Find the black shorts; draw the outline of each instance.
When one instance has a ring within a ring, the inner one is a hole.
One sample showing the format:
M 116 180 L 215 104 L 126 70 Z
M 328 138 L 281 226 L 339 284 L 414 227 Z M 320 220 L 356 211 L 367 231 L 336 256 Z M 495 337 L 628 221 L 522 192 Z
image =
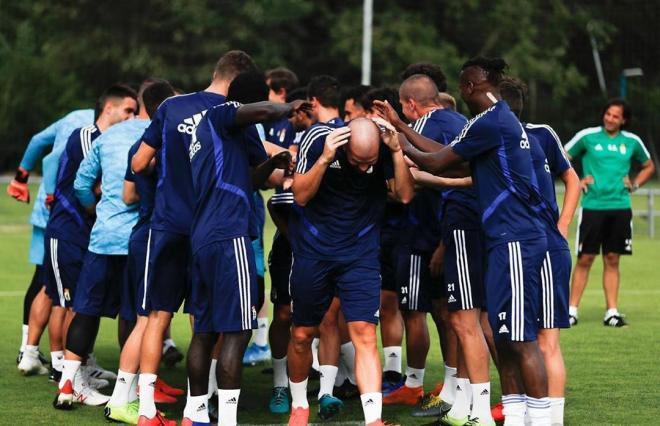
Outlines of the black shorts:
M 384 239 L 381 242 L 379 258 L 381 271 L 381 290 L 384 290 L 393 292 L 397 292 L 396 274 L 397 266 L 397 252 L 396 245 L 389 242 Z
M 582 254 L 600 254 L 615 253 L 623 255 L 632 255 L 632 209 L 610 210 L 596 210 L 582 209 L 580 215 L 577 240 L 578 242 L 577 253 L 579 257 Z
M 289 285 L 289 279 L 291 270 L 292 252 L 288 239 L 279 232 L 273 240 L 272 249 L 268 257 L 268 268 L 271 278 L 271 283 L 270 300 L 275 305 L 286 305 L 290 304 L 291 300 Z

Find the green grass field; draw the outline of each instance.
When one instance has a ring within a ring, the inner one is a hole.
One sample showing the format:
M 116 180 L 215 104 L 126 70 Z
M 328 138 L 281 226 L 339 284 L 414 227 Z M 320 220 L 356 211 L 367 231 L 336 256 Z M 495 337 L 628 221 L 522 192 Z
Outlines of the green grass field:
M 622 261 L 622 284 L 620 308 L 627 316 L 630 326 L 624 329 L 610 329 L 602 326 L 603 304 L 600 264 L 595 266 L 580 310 L 580 326 L 562 333 L 562 344 L 568 371 L 566 425 L 660 425 L 660 308 L 660 273 L 657 268 L 659 241 L 645 238 L 646 224 L 636 220 L 634 249 L 635 255 Z M 55 411 L 51 405 L 56 386 L 44 377 L 24 377 L 18 374 L 14 360 L 20 343 L 20 330 L 24 292 L 34 269 L 27 261 L 30 232 L 28 218 L 31 208 L 2 195 L 0 201 L 0 331 L 4 338 L 0 348 L 0 424 L 42 424 L 53 425 L 76 424 L 80 425 L 105 424 L 101 408 L 79 407 L 73 412 Z M 283 424 L 287 417 L 271 415 L 267 408 L 272 376 L 261 374 L 262 366 L 245 369 L 239 409 L 240 424 Z M 95 349 L 100 364 L 114 371 L 118 363 L 115 322 L 104 318 Z M 437 335 L 432 333 L 432 349 L 428 358 L 426 383 L 429 388 L 442 377 L 442 364 Z M 173 323 L 173 336 L 184 352 L 190 336 L 188 319 L 178 314 Z M 409 409 L 385 407 L 384 418 L 406 425 L 422 424 L 407 415 Z M 356 422 L 362 419 L 361 409 L 357 401 L 351 401 L 337 422 Z M 180 364 L 176 369 L 161 371 L 164 378 L 172 384 L 185 387 L 185 370 Z M 161 407 L 172 419 L 180 419 L 185 400 L 181 399 L 178 405 Z M 266 233 L 266 245 L 270 244 L 274 227 L 268 222 Z M 494 397 L 499 398 L 499 382 L 493 374 Z M 41 350 L 48 355 L 48 343 L 46 335 L 41 342 Z M 636 208 L 644 208 L 645 199 L 635 199 Z M 312 382 L 310 387 L 316 388 L 317 384 Z

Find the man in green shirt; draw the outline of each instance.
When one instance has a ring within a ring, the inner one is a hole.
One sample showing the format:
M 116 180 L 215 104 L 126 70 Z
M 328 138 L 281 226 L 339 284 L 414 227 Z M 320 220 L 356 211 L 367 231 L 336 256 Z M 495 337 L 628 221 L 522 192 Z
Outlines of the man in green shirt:
M 617 327 L 627 325 L 617 309 L 619 282 L 619 256 L 632 254 L 632 213 L 630 195 L 648 180 L 654 172 L 654 166 L 649 154 L 640 138 L 634 134 L 621 129 L 631 121 L 631 112 L 629 106 L 622 99 L 615 99 L 608 102 L 603 110 L 603 125 L 585 129 L 577 133 L 564 147 L 571 159 L 581 158 L 583 175 L 581 182 L 583 193 L 577 240 L 577 253 L 578 259 L 573 273 L 569 312 L 571 325 L 576 325 L 578 320 L 578 305 L 587 283 L 590 269 L 596 256 L 602 252 L 604 265 L 603 280 L 607 309 L 603 325 Z M 628 177 L 632 159 L 642 164 L 641 172 L 631 181 Z

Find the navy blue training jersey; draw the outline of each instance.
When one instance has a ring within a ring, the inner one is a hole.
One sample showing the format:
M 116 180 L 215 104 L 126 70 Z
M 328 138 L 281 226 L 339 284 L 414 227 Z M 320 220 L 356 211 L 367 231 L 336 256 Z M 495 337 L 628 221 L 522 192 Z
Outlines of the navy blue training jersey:
M 82 161 L 91 150 L 93 141 L 102 133 L 94 124 L 73 131 L 68 140 L 65 149 L 60 158 L 55 193 L 55 201 L 52 207 L 46 230 L 46 237 L 61 239 L 75 244 L 86 249 L 89 243 L 90 234 L 94 221 L 85 211 L 76 198 L 73 186 L 77 171 Z
M 470 162 L 474 187 L 477 191 L 482 225 L 488 248 L 508 242 L 528 240 L 545 237 L 544 229 L 533 207 L 540 204 L 538 191 L 533 187 L 533 179 L 534 175 L 529 142 L 526 132 L 505 101 L 499 101 L 469 121 L 457 139 L 450 144 L 454 152 Z
M 525 125 L 530 145 L 533 163 L 539 190 L 543 203 L 539 207 L 539 214 L 545 227 L 549 250 L 558 249 L 568 249 L 568 244 L 566 240 L 558 231 L 557 224 L 559 217 L 559 209 L 557 204 L 554 183 L 554 176 L 563 172 L 571 167 L 570 163 L 564 153 L 560 143 L 550 132 L 547 128 L 536 126 L 531 129 Z M 545 139 L 542 144 L 541 139 Z
M 263 124 L 266 140 L 281 147 L 282 148 L 287 149 L 294 144 L 296 133 L 291 123 L 287 117 L 283 117 L 280 119 L 275 121 L 264 123 Z
M 194 205 L 192 182 L 188 152 L 196 128 L 208 109 L 224 102 L 224 96 L 209 92 L 202 91 L 195 93 L 167 98 L 159 107 L 141 140 L 156 150 L 160 150 L 157 165 L 158 180 L 155 198 L 155 204 L 151 224 L 153 229 L 189 235 Z
M 256 126 L 237 127 L 235 123 L 236 114 L 240 106 L 238 102 L 226 102 L 209 110 L 199 124 L 196 131 L 196 140 L 191 144 L 189 154 L 195 200 L 195 208 L 192 223 L 191 241 L 193 252 L 212 242 L 247 236 L 254 237 L 255 224 L 253 192 L 250 167 L 258 165 L 268 158 L 257 130 Z
M 303 207 L 294 203 L 289 224 L 290 239 L 294 254 L 310 258 L 329 260 L 350 260 L 365 256 L 378 256 L 380 241 L 380 228 L 387 195 L 386 180 L 393 178 L 393 167 L 390 150 L 381 143 L 378 161 L 367 173 L 363 173 L 348 163 L 345 151 L 342 146 L 337 150 L 334 161 L 327 168 L 315 196 Z M 310 170 L 322 154 L 326 137 L 334 129 L 326 125 L 316 125 L 302 139 L 296 173 L 304 174 Z
M 155 202 L 155 194 L 157 182 L 157 177 L 155 172 L 150 175 L 138 174 L 133 173 L 131 163 L 133 157 L 139 148 L 141 142 L 139 139 L 130 149 L 127 157 L 128 162 L 124 180 L 134 182 L 139 198 L 139 219 L 133 229 L 132 237 L 138 234 L 142 236 L 148 235 L 143 231 L 148 230 Z

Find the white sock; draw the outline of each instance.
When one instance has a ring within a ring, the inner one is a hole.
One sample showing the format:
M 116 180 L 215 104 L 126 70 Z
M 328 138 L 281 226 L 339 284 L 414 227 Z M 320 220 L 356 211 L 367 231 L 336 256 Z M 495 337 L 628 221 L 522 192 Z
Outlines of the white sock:
M 237 426 L 237 410 L 240 392 L 240 389 L 218 389 L 218 426 Z
M 381 419 L 382 409 L 382 393 L 378 392 L 373 392 L 360 395 L 365 421 L 365 425 L 375 421 Z
M 534 398 L 527 396 L 526 403 L 527 412 L 530 418 L 532 426 L 551 426 L 551 415 L 550 402 L 548 397 L 538 398 Z
M 569 315 L 573 316 L 577 318 L 578 316 L 578 307 L 576 306 L 569 306 Z
M 268 345 L 268 326 L 269 320 L 267 316 L 262 318 L 257 318 L 257 323 L 258 327 L 254 332 L 254 343 L 259 346 L 263 347 Z
M 24 351 L 26 354 L 29 353 L 36 357 L 38 357 L 39 353 L 39 348 L 38 346 L 30 345 L 25 345 Z
M 318 349 L 320 340 L 318 339 L 320 338 L 314 338 L 311 345 L 313 361 L 312 364 L 312 368 L 318 371 L 319 369 Z
M 139 394 L 139 416 L 145 416 L 150 419 L 155 416 L 157 412 L 154 400 L 155 384 L 157 378 L 157 374 L 149 374 L 141 373 L 138 378 Z
M 456 393 L 455 400 L 450 411 L 448 413 L 449 416 L 455 419 L 462 419 L 467 417 L 470 413 L 470 406 L 471 400 L 469 399 L 468 390 L 470 387 L 469 379 L 463 378 L 457 378 Z
M 356 384 L 354 369 L 355 363 L 355 348 L 352 342 L 348 342 L 341 345 L 340 350 L 340 356 L 346 370 L 346 374 L 349 380 L 352 384 Z
M 402 346 L 389 346 L 383 348 L 384 356 L 384 364 L 383 371 L 394 371 L 400 373 L 402 372 L 401 358 L 402 350 Z
M 605 314 L 604 319 L 608 319 L 610 317 L 615 315 L 619 315 L 618 309 L 616 308 L 611 308 L 613 309 L 608 309 Z
M 51 351 L 51 364 L 54 370 L 62 372 L 62 365 L 64 358 L 64 351 Z
M 307 399 L 307 386 L 308 380 L 306 379 L 301 382 L 295 383 L 289 380 L 289 384 L 292 401 L 291 406 L 292 410 L 295 408 L 310 408 Z
M 123 406 L 130 402 L 129 395 L 131 387 L 135 378 L 136 374 L 130 373 L 125 372 L 119 369 L 117 375 L 117 379 L 108 405 L 117 407 L 118 406 Z
M 478 418 L 482 423 L 487 424 L 493 422 L 490 403 L 490 382 L 484 382 L 486 383 L 471 384 L 472 403 L 471 418 Z
M 444 367 L 445 371 L 443 387 L 439 395 L 441 399 L 449 404 L 453 404 L 455 400 L 456 390 L 456 382 L 457 368 L 448 366 L 446 363 Z
M 273 387 L 287 387 L 288 382 L 287 365 L 287 358 L 286 356 L 280 359 L 274 358 L 272 359 L 273 371 Z
M 190 383 L 188 378 L 187 380 L 187 388 L 186 405 L 184 406 L 183 415 L 184 418 L 188 418 L 190 419 L 194 415 L 194 411 L 193 406 L 191 399 L 192 398 L 190 390 Z
M 561 397 L 549 397 L 550 402 L 551 418 L 551 426 L 564 426 L 564 414 L 565 398 Z
M 406 377 L 405 386 L 411 388 L 415 388 L 423 386 L 423 381 L 424 377 L 425 369 L 418 369 L 407 366 L 406 369 Z
M 188 418 L 193 422 L 210 423 L 208 414 L 208 400 L 207 395 L 201 395 L 199 396 L 191 396 L 187 398 L 188 415 L 183 415 Z
M 335 386 L 338 387 L 342 385 L 348 377 L 347 375 L 345 363 L 340 358 L 340 360 L 337 373 L 335 379 Z
M 137 390 L 138 386 L 138 374 L 134 375 L 134 376 L 129 389 L 128 397 L 128 401 L 131 402 L 137 400 L 138 398 Z
M 523 394 L 509 394 L 502 396 L 503 412 L 505 419 L 504 425 L 509 426 L 520 426 L 524 425 L 524 421 L 526 409 L 526 396 Z
M 213 358 L 211 361 L 209 372 L 208 387 L 208 394 L 207 392 L 208 398 L 214 397 L 213 396 L 218 389 L 216 372 L 217 370 L 217 359 Z
M 165 339 L 163 343 L 162 353 L 164 353 L 171 347 L 176 347 L 176 345 L 173 339 L 169 338 L 167 339 Z
M 333 388 L 335 383 L 335 379 L 337 375 L 338 367 L 331 365 L 322 365 L 319 367 L 320 377 L 320 387 L 318 395 L 319 400 L 324 394 L 333 395 Z
M 60 390 L 64 386 L 67 380 L 71 381 L 72 385 L 75 384 L 74 379 L 81 365 L 81 361 L 69 360 L 64 359 L 62 363 L 62 374 L 59 386 Z
M 20 348 L 20 351 L 23 352 L 25 351 L 25 348 L 27 344 L 28 338 L 28 325 L 23 324 L 22 327 L 22 340 Z

